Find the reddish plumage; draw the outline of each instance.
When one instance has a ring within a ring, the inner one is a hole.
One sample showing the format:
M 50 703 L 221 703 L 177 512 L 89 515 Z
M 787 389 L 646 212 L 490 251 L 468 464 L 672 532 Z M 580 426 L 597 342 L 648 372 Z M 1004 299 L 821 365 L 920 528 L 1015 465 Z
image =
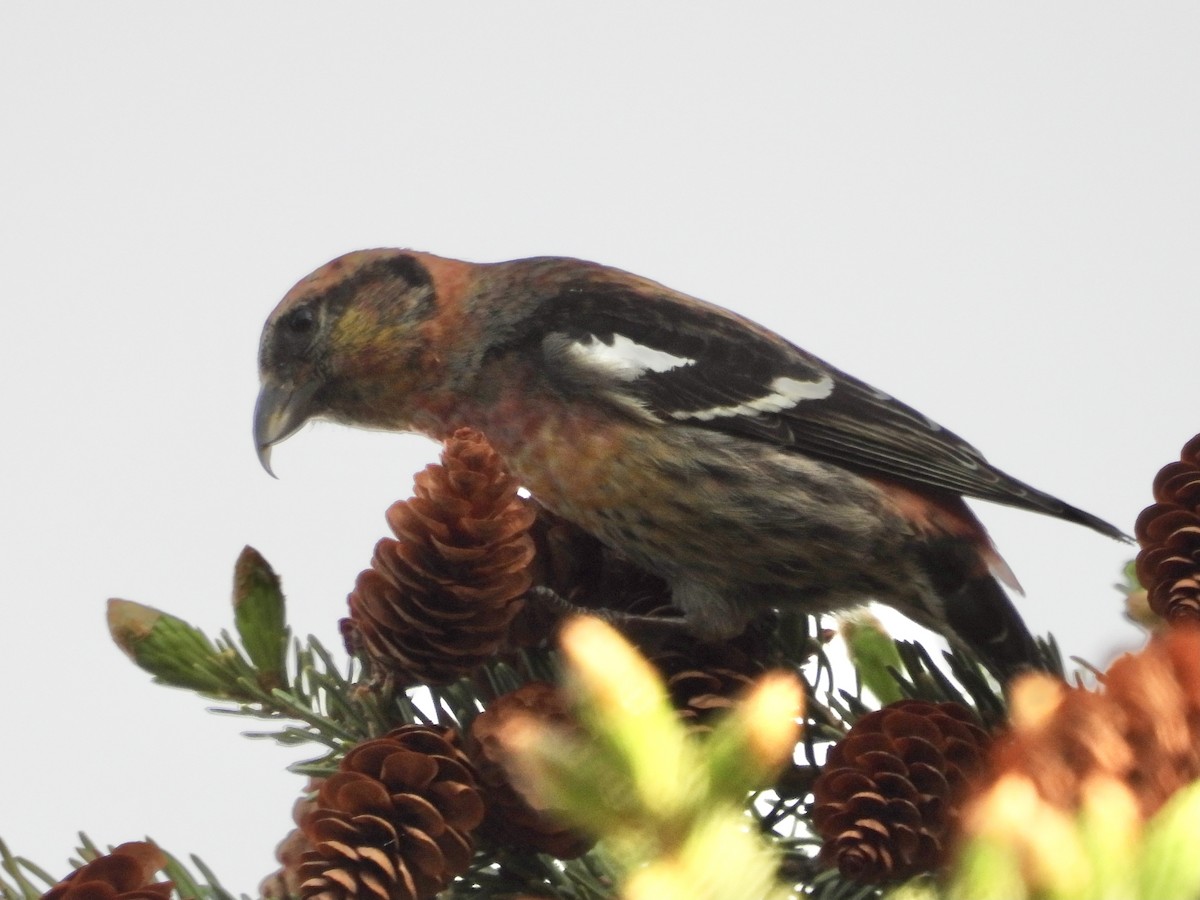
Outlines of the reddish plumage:
M 999 472 L 968 444 L 906 407 L 744 318 L 632 274 L 577 260 L 544 258 L 478 265 L 399 249 L 351 253 L 321 268 L 290 291 L 266 323 L 259 355 L 263 386 L 256 415 L 256 439 L 261 455 L 316 415 L 359 426 L 416 431 L 441 439 L 462 425 L 482 430 L 511 470 L 541 503 L 667 580 L 693 631 L 710 639 L 735 635 L 762 606 L 797 605 L 813 613 L 877 599 L 973 645 L 998 672 L 1016 669 L 1037 659 L 1032 640 L 992 573 L 1016 586 L 963 494 L 1048 513 L 1120 538 L 1117 528 Z

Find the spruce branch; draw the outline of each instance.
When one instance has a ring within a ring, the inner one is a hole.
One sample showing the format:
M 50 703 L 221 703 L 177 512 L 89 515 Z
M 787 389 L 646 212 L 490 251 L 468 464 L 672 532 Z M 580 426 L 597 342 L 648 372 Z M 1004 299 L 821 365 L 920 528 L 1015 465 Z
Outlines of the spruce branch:
M 25 858 L 14 856 L 4 842 L 0 839 L 0 867 L 6 877 L 0 877 L 0 895 L 6 900 L 36 900 L 46 889 L 54 884 L 56 880 L 43 869 Z M 41 882 L 44 886 L 40 888 L 36 882 Z

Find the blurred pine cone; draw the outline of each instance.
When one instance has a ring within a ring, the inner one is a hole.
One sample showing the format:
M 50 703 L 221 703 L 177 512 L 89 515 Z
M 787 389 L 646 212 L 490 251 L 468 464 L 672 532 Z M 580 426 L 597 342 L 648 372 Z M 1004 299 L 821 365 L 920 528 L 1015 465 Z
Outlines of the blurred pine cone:
M 722 643 L 712 643 L 683 639 L 672 640 L 662 650 L 649 654 L 648 659 L 662 674 L 672 701 L 685 725 L 695 732 L 711 732 L 714 721 L 723 713 L 728 711 L 766 669 L 759 656 L 753 656 L 740 646 L 741 638 Z
M 146 842 L 130 842 L 118 846 L 109 853 L 98 857 L 77 869 L 42 895 L 41 900 L 167 900 L 171 895 L 174 885 L 171 881 L 157 882 L 153 876 L 167 864 L 166 856 L 153 844 Z
M 481 785 L 485 793 L 487 812 L 478 833 L 503 847 L 546 854 L 562 859 L 571 859 L 581 855 L 591 848 L 593 840 L 562 823 L 553 810 L 536 808 L 511 785 L 504 763 L 505 753 L 501 738 L 505 725 L 515 716 L 532 716 L 555 726 L 568 729 L 576 727 L 558 688 L 543 682 L 531 682 L 494 700 L 474 719 L 470 730 L 472 755 Z
M 415 497 L 392 505 L 386 519 L 399 540 L 384 538 L 377 544 L 370 568 L 361 573 L 349 598 L 351 623 L 369 658 L 384 671 L 392 673 L 401 684 L 445 684 L 457 679 L 494 655 L 503 643 L 530 583 L 534 546 L 528 532 L 536 513 L 517 494 L 518 485 L 480 433 L 462 428 L 445 442 L 441 465 L 431 465 L 415 477 Z
M 1073 687 L 1050 675 L 1038 673 L 1022 676 L 1010 685 L 1008 730 L 997 737 L 989 758 L 989 781 L 998 780 L 1004 773 L 1019 773 L 1029 777 L 1044 800 L 1058 808 L 1073 810 L 1079 808 L 1085 783 L 1093 776 L 1114 776 L 1122 780 L 1134 762 L 1124 735 L 1121 717 L 1110 701 L 1100 693 Z
M 1152 815 L 1180 788 L 1200 778 L 1200 629 L 1190 623 L 1179 624 L 1157 638 L 1141 653 L 1123 655 L 1110 666 L 1104 680 L 1104 693 L 1123 710 L 1126 735 L 1134 763 L 1127 780 L 1128 785 L 1140 802 L 1145 815 Z
M 1200 778 L 1200 628 L 1178 625 L 1155 637 L 1142 652 L 1120 656 L 1103 676 L 1101 692 L 1071 687 L 1046 675 L 1028 675 L 1012 684 L 1009 733 L 997 741 L 989 765 L 989 782 L 994 783 L 1010 773 L 1031 781 L 1043 800 L 1070 813 L 1078 810 L 1088 784 L 1102 778 L 1124 784 L 1137 802 L 1143 817 L 1153 816 L 1177 789 Z
M 302 857 L 300 896 L 306 900 L 366 900 L 421 900 L 432 897 L 469 868 L 473 850 L 471 834 L 483 818 L 483 803 L 471 765 L 459 747 L 456 731 L 409 724 L 352 748 L 342 760 L 338 772 L 324 781 L 317 795 L 317 808 L 303 817 L 302 830 L 314 847 Z
M 1180 619 L 1200 620 L 1200 435 L 1196 435 L 1183 447 L 1180 461 L 1171 463 L 1160 470 L 1153 483 L 1153 495 L 1156 502 L 1140 514 L 1135 525 L 1135 534 L 1141 546 L 1136 566 L 1138 580 L 1147 591 L 1151 609 L 1169 622 Z
M 861 882 L 878 883 L 902 879 L 937 868 L 943 861 L 965 782 L 982 767 L 989 738 L 968 709 L 957 704 L 902 700 L 863 716 L 829 752 L 813 790 L 812 824 L 823 841 L 819 859 L 825 866 L 836 866 L 843 876 Z

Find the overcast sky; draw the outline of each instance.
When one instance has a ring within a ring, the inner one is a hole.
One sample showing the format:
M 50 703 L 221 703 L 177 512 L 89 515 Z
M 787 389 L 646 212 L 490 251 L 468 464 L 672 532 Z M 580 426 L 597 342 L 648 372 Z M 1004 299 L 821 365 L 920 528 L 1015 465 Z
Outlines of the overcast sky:
M 175 853 L 199 852 L 235 890 L 253 892 L 285 830 L 300 779 L 282 771 L 300 752 L 238 738 L 243 723 L 207 715 L 200 699 L 154 686 L 108 643 L 103 601 L 114 595 L 162 607 L 213 631 L 228 626 L 231 567 L 243 544 L 255 545 L 284 577 L 294 628 L 334 644 L 346 594 L 385 528 L 383 512 L 437 451 L 424 439 L 314 426 L 275 450 L 276 482 L 259 469 L 250 437 L 257 339 L 265 316 L 295 280 L 342 251 L 401 245 L 479 261 L 545 254 L 581 256 L 632 270 L 758 319 L 808 349 L 913 405 L 979 446 L 1001 468 L 1129 529 L 1149 497 L 1150 478 L 1200 427 L 1195 388 L 1200 254 L 1200 6 L 1190 3 L 731 3 L 667 2 L 418 4 L 77 2 L 7 0 L 0 11 L 0 256 L 5 324 L 0 373 L 5 409 L 1 590 L 7 614 L 0 674 L 6 689 L 0 834 L 15 849 L 60 872 L 79 828 L 111 844 L 149 833 Z M 1112 586 L 1131 550 L 1076 526 L 981 504 L 980 513 L 1028 593 L 1020 605 L 1033 629 L 1097 664 L 1139 641 Z

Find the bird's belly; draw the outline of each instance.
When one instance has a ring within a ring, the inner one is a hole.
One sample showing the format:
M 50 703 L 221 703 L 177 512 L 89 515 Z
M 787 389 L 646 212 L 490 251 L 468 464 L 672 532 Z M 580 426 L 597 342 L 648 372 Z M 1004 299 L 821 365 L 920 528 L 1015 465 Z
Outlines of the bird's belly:
M 858 589 L 869 573 L 888 572 L 887 561 L 900 556 L 909 530 L 889 509 L 876 485 L 845 470 L 767 445 L 704 430 L 644 427 L 613 429 L 607 417 L 590 417 L 586 410 L 574 410 L 569 418 L 554 417 L 512 428 L 513 420 L 485 432 L 525 487 L 544 505 L 671 582 L 703 580 L 723 591 L 780 588 L 812 593 L 814 576 L 846 579 Z

